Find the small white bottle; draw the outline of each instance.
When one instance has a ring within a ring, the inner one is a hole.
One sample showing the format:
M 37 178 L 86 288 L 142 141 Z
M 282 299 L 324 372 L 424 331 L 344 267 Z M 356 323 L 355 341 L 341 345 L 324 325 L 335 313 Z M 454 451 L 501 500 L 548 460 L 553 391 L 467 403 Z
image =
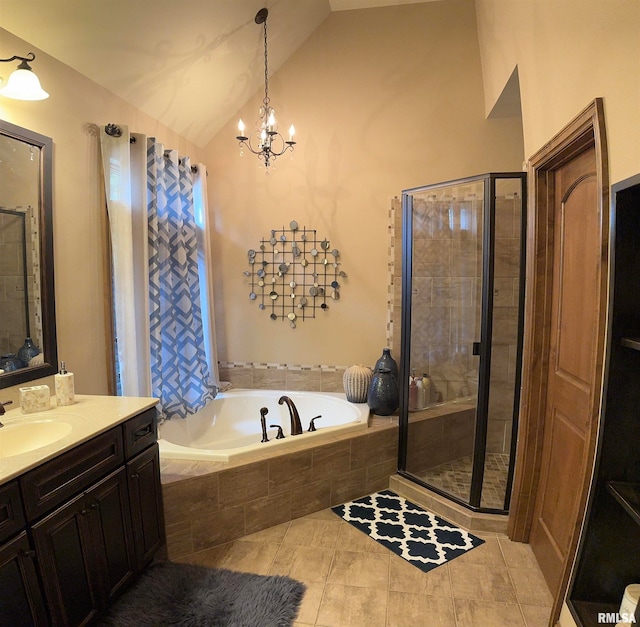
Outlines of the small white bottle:
M 67 372 L 64 361 L 62 361 L 60 365 L 60 372 L 54 376 L 56 397 L 58 406 L 65 406 L 75 404 L 74 381 L 74 374 Z
M 412 376 L 409 377 L 408 403 L 408 411 L 416 411 L 418 408 L 418 390 L 416 382 L 415 371 L 414 371 Z
M 423 385 L 424 403 L 425 407 L 431 404 L 432 398 L 432 383 L 430 378 L 427 373 L 423 373 L 422 381 Z
M 425 397 L 425 391 L 423 382 L 423 378 L 416 378 L 416 385 L 418 389 L 417 395 L 418 397 L 418 409 L 422 409 L 426 406 Z

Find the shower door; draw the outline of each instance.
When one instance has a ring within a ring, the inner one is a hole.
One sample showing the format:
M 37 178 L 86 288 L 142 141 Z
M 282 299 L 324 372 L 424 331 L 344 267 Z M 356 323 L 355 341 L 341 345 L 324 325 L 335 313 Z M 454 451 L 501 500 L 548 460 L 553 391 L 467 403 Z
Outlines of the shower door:
M 522 326 L 523 216 L 525 173 L 491 174 L 403 191 L 403 268 L 400 435 L 399 471 L 403 475 L 475 510 L 508 511 L 517 415 Z

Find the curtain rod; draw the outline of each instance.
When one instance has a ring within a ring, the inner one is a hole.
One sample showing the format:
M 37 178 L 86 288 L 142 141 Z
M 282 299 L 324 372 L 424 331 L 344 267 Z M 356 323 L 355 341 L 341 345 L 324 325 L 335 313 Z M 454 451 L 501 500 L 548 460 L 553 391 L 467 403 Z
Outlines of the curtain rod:
M 123 132 L 121 127 L 117 125 L 112 123 L 108 123 L 105 127 L 105 132 L 109 135 L 115 137 L 121 137 Z M 191 165 L 191 172 L 195 174 L 198 172 L 198 167 L 195 165 Z M 135 143 L 136 139 L 133 135 L 130 138 L 130 143 Z M 207 174 L 208 177 L 208 171 Z

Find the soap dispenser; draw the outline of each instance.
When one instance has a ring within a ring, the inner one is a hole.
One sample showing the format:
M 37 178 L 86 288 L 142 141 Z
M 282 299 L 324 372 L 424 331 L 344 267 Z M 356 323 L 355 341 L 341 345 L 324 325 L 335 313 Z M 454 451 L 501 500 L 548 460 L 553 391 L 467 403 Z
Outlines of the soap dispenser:
M 74 381 L 74 375 L 66 370 L 65 362 L 63 360 L 60 365 L 60 372 L 54 376 L 56 397 L 58 406 L 65 406 L 75 404 Z

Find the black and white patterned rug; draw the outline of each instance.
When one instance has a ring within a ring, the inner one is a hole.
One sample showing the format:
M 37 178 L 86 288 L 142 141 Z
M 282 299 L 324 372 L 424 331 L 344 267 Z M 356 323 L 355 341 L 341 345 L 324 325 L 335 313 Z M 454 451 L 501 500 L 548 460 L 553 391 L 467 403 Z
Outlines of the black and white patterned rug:
M 427 572 L 484 543 L 481 539 L 466 531 L 427 511 L 389 490 L 384 490 L 332 508 L 334 512 L 352 525 L 423 571 Z

